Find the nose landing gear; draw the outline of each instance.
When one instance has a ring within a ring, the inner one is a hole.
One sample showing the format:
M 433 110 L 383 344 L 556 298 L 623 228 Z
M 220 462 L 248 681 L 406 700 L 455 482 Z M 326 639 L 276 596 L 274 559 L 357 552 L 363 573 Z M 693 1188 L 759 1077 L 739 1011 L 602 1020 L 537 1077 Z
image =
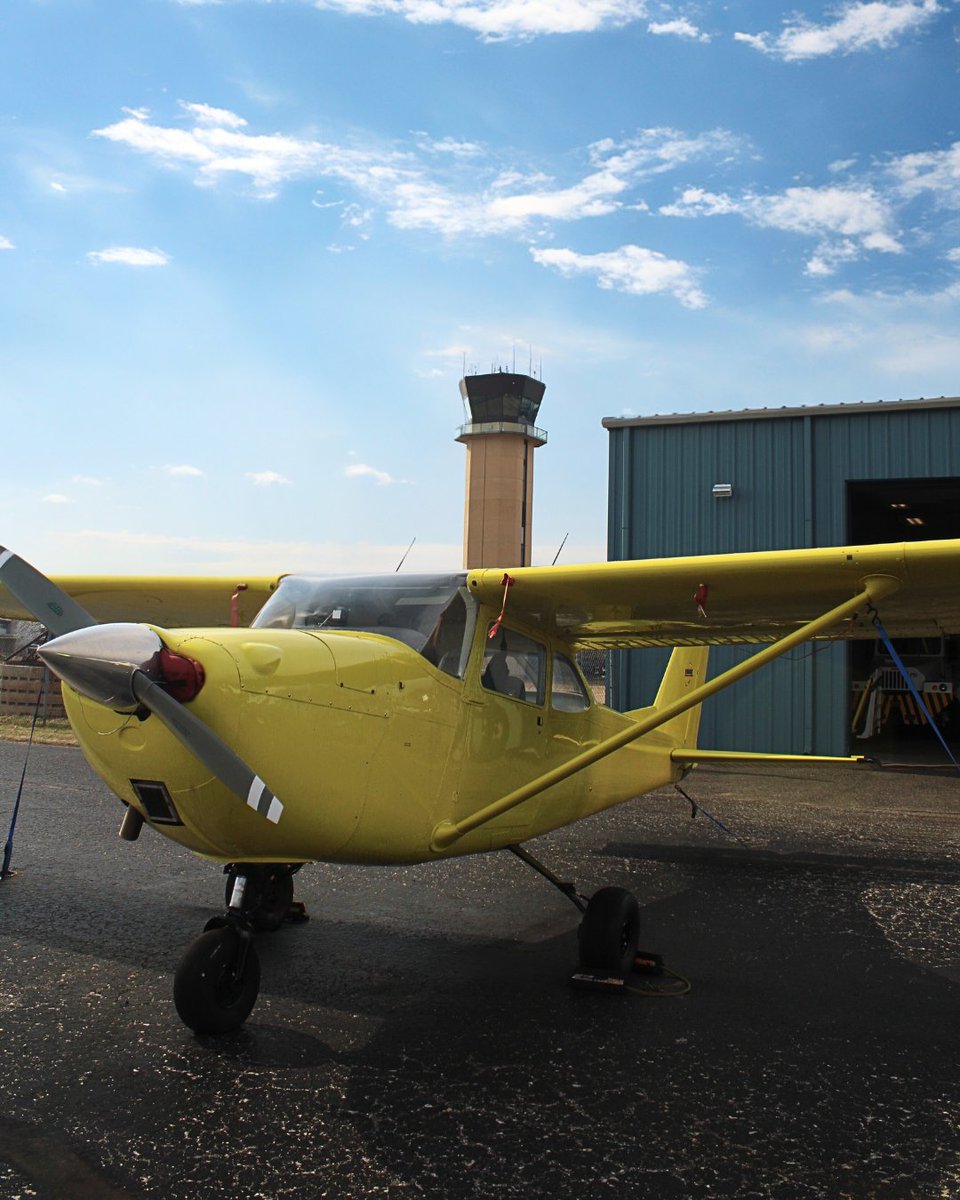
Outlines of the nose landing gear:
M 221 1034 L 234 1031 L 242 1025 L 254 1007 L 260 987 L 260 963 L 254 944 L 255 932 L 276 930 L 286 919 L 307 920 L 304 906 L 293 902 L 293 876 L 301 864 L 268 866 L 234 865 L 227 868 L 226 910 L 222 916 L 212 918 L 201 935 L 189 946 L 174 975 L 174 1000 L 177 1011 L 184 1023 L 198 1034 Z

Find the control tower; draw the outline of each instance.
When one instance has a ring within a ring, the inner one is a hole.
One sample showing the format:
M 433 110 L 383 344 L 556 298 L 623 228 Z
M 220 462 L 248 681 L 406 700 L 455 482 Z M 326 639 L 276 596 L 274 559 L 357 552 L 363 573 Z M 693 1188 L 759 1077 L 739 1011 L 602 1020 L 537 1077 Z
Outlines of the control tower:
M 460 428 L 457 440 L 467 446 L 464 551 L 464 568 L 530 566 L 532 545 L 533 484 L 533 451 L 547 442 L 547 432 L 534 426 L 546 386 L 532 376 L 499 371 L 491 373 L 464 376 L 459 385 L 465 404 L 469 406 L 471 420 Z

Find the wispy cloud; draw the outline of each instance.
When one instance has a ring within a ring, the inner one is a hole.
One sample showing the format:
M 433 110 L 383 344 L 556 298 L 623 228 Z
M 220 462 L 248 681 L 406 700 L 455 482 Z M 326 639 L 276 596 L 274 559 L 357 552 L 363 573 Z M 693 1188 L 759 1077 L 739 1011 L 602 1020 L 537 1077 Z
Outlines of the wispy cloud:
M 205 472 L 201 469 L 189 464 L 172 464 L 166 465 L 163 469 L 166 474 L 173 477 L 205 478 Z
M 237 574 L 238 579 L 253 574 L 304 571 L 333 574 L 393 571 L 409 544 L 383 544 L 363 542 L 326 542 L 201 538 L 158 532 L 89 529 L 71 534 L 65 545 L 64 570 L 110 569 L 149 573 L 168 572 L 182 574 Z M 404 564 L 404 570 L 437 571 L 455 569 L 463 554 L 460 544 L 418 542 Z
M 0 251 L 5 250 L 11 250 L 15 249 L 14 243 L 8 238 L 6 236 L 0 235 Z
M 645 0 L 314 0 L 316 7 L 365 16 L 385 14 L 397 15 L 414 24 L 455 24 L 476 33 L 485 40 L 523 39 L 546 34 L 582 33 L 621 26 L 644 17 L 648 7 Z
M 251 480 L 254 485 L 258 487 L 269 487 L 287 485 L 291 484 L 291 480 L 276 471 L 270 470 L 264 470 L 262 471 L 246 473 L 246 477 Z
M 374 479 L 379 486 L 387 486 L 404 482 L 391 476 L 388 472 L 381 470 L 367 464 L 358 463 L 349 465 L 345 468 L 344 475 L 349 478 L 368 477 Z
M 601 288 L 637 295 L 670 294 L 686 307 L 693 309 L 704 307 L 708 301 L 698 285 L 696 270 L 686 263 L 671 259 L 660 253 L 635 245 L 625 245 L 613 251 L 593 254 L 580 254 L 568 249 L 531 249 L 535 261 L 542 265 L 554 268 L 566 276 L 593 275 Z
M 208 126 L 216 126 L 233 129 L 244 128 L 247 124 L 246 120 L 231 111 L 201 103 L 181 102 L 181 107 L 196 120 L 199 125 Z
M 926 24 L 942 10 L 936 0 L 902 0 L 890 3 L 877 0 L 849 3 L 840 8 L 833 22 L 819 25 L 800 17 L 790 18 L 780 34 L 773 36 L 766 32 L 755 34 L 739 32 L 734 35 L 736 39 L 774 57 L 794 62 L 837 54 L 846 54 L 879 48 L 888 48 L 905 36 Z
M 83 486 L 96 487 L 100 487 L 104 486 L 104 481 L 98 478 L 84 475 L 74 475 L 70 482 Z
M 87 252 L 87 260 L 94 264 L 118 264 L 136 267 L 151 267 L 166 266 L 170 260 L 166 253 L 157 249 L 149 249 L 126 246 L 116 246 L 100 250 Z
M 45 495 L 42 499 L 43 503 L 58 505 L 70 504 L 74 501 L 68 496 L 61 493 L 52 493 Z

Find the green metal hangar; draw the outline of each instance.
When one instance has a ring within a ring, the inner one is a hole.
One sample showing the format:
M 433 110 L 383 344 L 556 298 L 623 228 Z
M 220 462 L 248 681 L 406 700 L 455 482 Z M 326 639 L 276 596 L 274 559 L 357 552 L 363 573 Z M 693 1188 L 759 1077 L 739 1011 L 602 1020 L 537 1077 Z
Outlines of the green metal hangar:
M 948 398 L 604 419 L 610 438 L 608 555 L 611 560 L 960 537 L 960 397 Z M 880 753 L 935 759 L 945 755 L 898 673 L 871 642 L 807 645 L 704 704 L 700 744 L 706 748 L 821 754 Z M 960 682 L 960 638 L 900 642 L 898 649 L 948 741 L 960 740 L 960 705 L 953 695 Z M 652 649 L 618 653 L 612 666 L 611 704 L 622 710 L 651 703 L 667 652 Z M 712 651 L 712 674 L 746 657 L 746 648 L 722 647 Z

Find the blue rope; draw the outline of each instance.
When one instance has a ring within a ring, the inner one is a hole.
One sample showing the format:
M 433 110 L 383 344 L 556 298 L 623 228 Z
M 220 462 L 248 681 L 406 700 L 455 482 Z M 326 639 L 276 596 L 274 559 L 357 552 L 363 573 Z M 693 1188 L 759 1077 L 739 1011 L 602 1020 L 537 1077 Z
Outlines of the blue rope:
M 960 764 L 950 749 L 941 731 L 894 647 L 879 618 L 879 614 L 873 613 L 873 622 L 884 645 L 888 654 L 906 682 L 910 692 L 924 714 L 946 753 L 956 769 L 960 772 Z
M 47 670 L 44 668 L 28 741 L 11 821 L 4 849 L 2 865 L 0 869 L 0 882 L 12 874 L 9 868 L 12 855 L 14 835 L 24 786 L 25 778 L 34 736 L 35 729 L 47 681 Z
M 698 813 L 702 813 L 723 832 L 747 849 L 751 849 L 750 845 L 741 837 L 689 796 L 679 785 L 675 784 L 675 789 L 691 806 L 691 818 L 695 818 Z

